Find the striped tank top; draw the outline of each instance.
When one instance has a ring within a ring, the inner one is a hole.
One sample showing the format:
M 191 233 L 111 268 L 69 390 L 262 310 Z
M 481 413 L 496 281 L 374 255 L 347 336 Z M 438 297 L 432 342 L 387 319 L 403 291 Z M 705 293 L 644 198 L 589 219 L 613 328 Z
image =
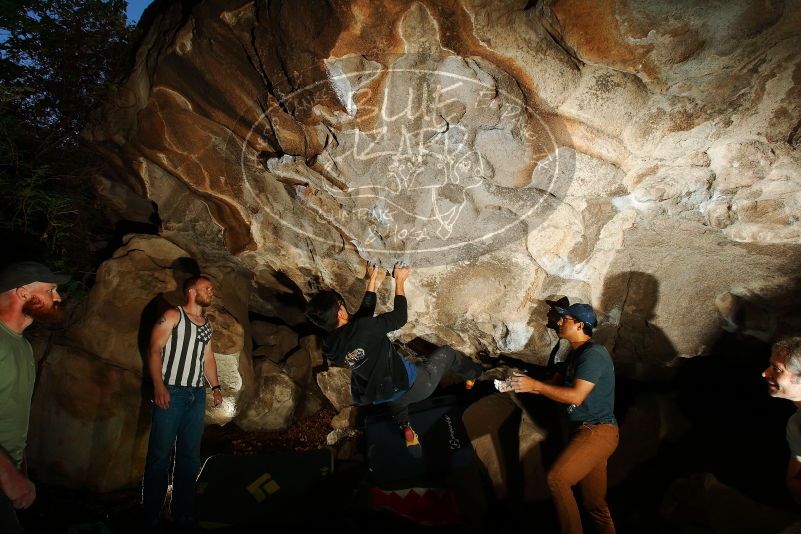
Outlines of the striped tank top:
M 177 306 L 180 316 L 178 324 L 174 327 L 162 351 L 162 374 L 165 384 L 177 386 L 203 387 L 203 376 L 204 352 L 212 336 L 212 328 L 207 318 L 204 324 L 199 325 L 191 321 L 181 306 Z

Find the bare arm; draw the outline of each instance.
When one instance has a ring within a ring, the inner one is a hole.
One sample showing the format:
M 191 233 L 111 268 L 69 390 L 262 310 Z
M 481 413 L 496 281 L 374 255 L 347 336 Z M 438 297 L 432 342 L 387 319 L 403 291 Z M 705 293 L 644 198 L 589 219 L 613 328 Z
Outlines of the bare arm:
M 794 500 L 797 504 L 801 505 L 801 462 L 793 456 L 789 461 L 786 479 L 787 486 Z
M 595 386 L 594 383 L 577 378 L 572 386 L 561 386 L 550 383 L 544 382 L 517 373 L 512 377 L 512 382 L 515 392 L 522 393 L 531 393 L 543 395 L 554 401 L 566 404 L 570 404 L 581 405 L 586 398 Z
M 0 448 L 0 489 L 12 503 L 14 508 L 21 509 L 27 508 L 33 503 L 36 498 L 36 489 L 34 485 L 21 470 L 19 470 L 7 454 Z
M 170 395 L 164 383 L 162 373 L 162 350 L 166 344 L 172 330 L 178 323 L 180 319 L 180 314 L 177 309 L 173 308 L 164 313 L 157 321 L 151 332 L 150 345 L 148 359 L 148 368 L 154 387 L 154 401 L 157 406 L 163 409 L 167 409 L 170 401 Z
M 204 355 L 204 372 L 206 380 L 212 388 L 219 385 L 216 361 L 210 343 L 208 343 L 205 348 Z M 212 390 L 214 405 L 216 407 L 222 403 L 222 399 L 221 388 L 213 389 Z

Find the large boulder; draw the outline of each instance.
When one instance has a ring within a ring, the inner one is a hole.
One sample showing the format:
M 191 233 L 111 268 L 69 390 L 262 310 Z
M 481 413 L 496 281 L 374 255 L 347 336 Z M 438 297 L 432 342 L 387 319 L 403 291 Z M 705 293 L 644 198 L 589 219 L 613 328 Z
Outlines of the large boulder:
M 141 478 L 143 472 L 150 426 L 151 396 L 143 386 L 142 377 L 137 372 L 108 364 L 95 355 L 71 346 L 53 345 L 47 353 L 33 400 L 27 455 L 29 464 L 40 482 L 104 492 L 135 485 Z
M 288 357 L 284 366 L 284 370 L 293 380 L 302 385 L 306 385 L 312 383 L 312 374 L 311 357 L 305 348 L 301 348 L 293 353 Z
M 298 334 L 291 329 L 283 325 L 278 325 L 262 321 L 251 321 L 251 331 L 256 347 L 254 351 L 254 355 L 259 356 L 265 356 L 277 363 L 283 360 L 289 352 L 298 345 Z
M 524 498 L 531 501 L 546 498 L 545 471 L 541 446 L 547 435 L 557 429 L 547 429 L 535 422 L 510 394 L 497 393 L 484 397 L 467 408 L 462 417 L 467 432 L 476 455 L 498 499 L 517 498 Z M 517 488 L 520 494 L 515 495 Z
M 302 398 L 302 390 L 279 366 L 268 360 L 261 360 L 256 363 L 255 370 L 256 379 L 254 396 L 246 408 L 234 422 L 245 431 L 263 431 L 278 430 L 286 428 L 294 421 L 297 408 Z
M 321 337 L 314 335 L 301 337 L 299 340 L 300 347 L 306 351 L 309 356 L 312 368 L 317 368 L 325 364 L 322 349 Z
M 332 367 L 325 371 L 321 372 L 316 375 L 316 380 L 319 387 L 322 392 L 338 412 L 344 408 L 353 404 L 350 386 L 351 378 L 349 369 L 338 367 Z
M 157 318 L 167 307 L 181 303 L 181 282 L 190 275 L 197 264 L 186 252 L 169 241 L 156 236 L 130 235 L 109 260 L 105 261 L 97 270 L 95 282 L 90 291 L 79 321 L 70 331 L 77 344 L 111 364 L 142 374 L 149 345 L 149 333 Z
M 338 288 L 351 311 L 359 305 L 367 260 L 389 268 L 400 259 L 416 267 L 407 287 L 410 322 L 395 335 L 404 342 L 419 337 L 466 351 L 506 352 L 541 363 L 548 351 L 542 299 L 554 292 L 590 302 L 602 313 L 606 342 L 620 360 L 636 367 L 664 366 L 707 352 L 721 326 L 715 297 L 728 292 L 747 302 L 771 301 L 777 331 L 799 326 L 792 295 L 799 258 L 801 170 L 798 127 L 801 104 L 797 74 L 801 61 L 801 10 L 791 3 L 761 4 L 740 0 L 700 8 L 686 2 L 677 7 L 656 0 L 590 4 L 575 0 L 481 2 L 335 3 L 307 0 L 299 12 L 289 2 L 207 1 L 153 6 L 131 72 L 85 133 L 109 163 L 96 181 L 110 199 L 140 196 L 157 204 L 163 235 L 205 264 L 227 264 L 254 277 L 249 303 L 258 312 L 296 326 L 302 319 L 303 298 L 321 288 Z M 118 203 L 121 217 L 142 219 L 143 203 Z M 391 289 L 386 282 L 379 289 L 379 312 L 391 303 Z M 169 289 L 170 279 L 152 272 L 148 287 Z M 128 356 L 104 346 L 91 351 L 116 360 Z

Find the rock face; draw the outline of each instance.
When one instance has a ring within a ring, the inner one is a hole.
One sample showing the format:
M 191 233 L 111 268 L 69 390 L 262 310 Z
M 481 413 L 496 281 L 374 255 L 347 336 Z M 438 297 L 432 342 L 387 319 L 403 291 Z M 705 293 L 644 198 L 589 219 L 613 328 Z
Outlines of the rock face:
M 126 195 L 154 201 L 166 238 L 203 263 L 252 274 L 253 288 L 246 303 L 253 311 L 294 324 L 302 320 L 295 302 L 321 287 L 337 287 L 352 308 L 359 304 L 365 263 L 407 261 L 415 268 L 409 283 L 410 321 L 397 335 L 402 341 L 420 337 L 467 351 L 506 352 L 542 363 L 549 349 L 542 298 L 556 293 L 592 303 L 603 315 L 602 339 L 621 363 L 660 367 L 709 351 L 721 327 L 719 296 L 726 294 L 774 314 L 773 332 L 798 326 L 801 189 L 801 2 L 764 3 L 741 0 L 710 5 L 700 2 L 545 0 L 421 2 L 211 0 L 163 4 L 147 12 L 144 35 L 131 74 L 85 135 L 107 156 L 108 170 L 95 181 L 114 206 Z M 143 219 L 142 203 L 133 203 L 121 218 Z M 90 352 L 120 358 L 95 338 Z M 391 298 L 387 282 L 378 291 L 382 304 Z
M 298 345 L 298 335 L 286 326 L 280 325 L 275 325 L 261 321 L 252 321 L 251 328 L 254 340 L 257 346 L 254 350 L 254 355 L 262 356 L 266 356 L 276 363 L 282 361 L 289 351 Z
M 350 370 L 343 368 L 333 367 L 326 371 L 317 374 L 316 381 L 322 392 L 338 412 L 349 406 L 353 403 L 350 388 Z
M 275 430 L 286 428 L 293 420 L 301 395 L 301 389 L 279 366 L 268 360 L 262 360 L 256 364 L 256 387 L 257 395 L 249 405 L 245 411 L 237 420 L 236 424 L 243 429 L 250 431 Z
M 547 435 L 546 431 L 529 417 L 527 413 L 518 406 L 511 394 L 493 394 L 483 398 L 466 409 L 462 418 L 478 460 L 491 483 L 496 497 L 500 499 L 509 498 L 510 486 L 522 486 L 521 497 L 530 501 L 548 497 L 542 454 L 539 448 Z M 509 451 L 509 444 L 514 444 L 513 450 Z
M 144 467 L 150 424 L 150 402 L 144 398 L 142 376 L 135 371 L 104 363 L 96 355 L 71 347 L 56 345 L 49 352 L 34 396 L 29 435 L 28 460 L 36 471 L 37 479 L 43 482 L 100 491 L 109 491 L 134 484 L 141 478 Z

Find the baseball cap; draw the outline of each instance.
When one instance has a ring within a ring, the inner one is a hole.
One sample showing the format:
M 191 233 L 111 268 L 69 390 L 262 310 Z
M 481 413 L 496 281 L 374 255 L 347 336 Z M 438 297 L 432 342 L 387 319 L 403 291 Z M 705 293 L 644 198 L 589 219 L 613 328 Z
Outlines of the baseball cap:
M 588 324 L 593 327 L 597 326 L 597 316 L 590 305 L 581 303 L 576 303 L 566 307 L 553 306 L 554 308 L 561 317 L 566 315 L 572 317 L 578 321 Z
M 69 281 L 71 277 L 66 274 L 52 272 L 48 267 L 39 263 L 30 261 L 9 264 L 0 271 L 0 293 L 35 282 L 63 284 Z

